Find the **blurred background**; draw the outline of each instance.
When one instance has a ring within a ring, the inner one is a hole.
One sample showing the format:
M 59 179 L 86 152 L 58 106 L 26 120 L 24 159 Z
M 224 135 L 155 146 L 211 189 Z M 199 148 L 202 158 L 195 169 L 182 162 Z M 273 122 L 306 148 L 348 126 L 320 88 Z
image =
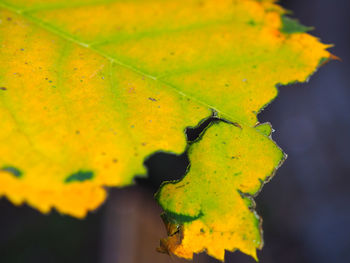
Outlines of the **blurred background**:
M 280 97 L 258 116 L 261 122 L 270 121 L 276 131 L 272 137 L 289 156 L 272 181 L 266 185 L 256 200 L 258 213 L 263 217 L 265 247 L 259 254 L 260 263 L 336 263 L 350 262 L 350 158 L 349 154 L 350 144 L 350 53 L 350 0 L 282 0 L 281 4 L 288 9 L 305 25 L 316 27 L 312 34 L 322 38 L 323 43 L 333 43 L 332 53 L 340 57 L 343 61 L 333 61 L 320 69 L 318 73 L 311 78 L 309 83 L 280 88 Z M 184 173 L 188 161 L 185 155 L 179 157 L 165 154 L 156 154 L 146 161 L 150 176 L 148 180 L 137 180 L 137 185 L 119 190 L 111 190 L 109 200 L 98 210 L 89 214 L 85 220 L 79 220 L 53 212 L 48 215 L 43 215 L 25 205 L 20 207 L 15 207 L 4 198 L 0 199 L 0 263 L 24 262 L 28 263 L 37 262 L 54 263 L 58 262 L 113 263 L 187 262 L 158 253 L 154 249 L 159 245 L 159 237 L 165 237 L 165 230 L 159 217 L 160 209 L 153 199 L 153 195 L 163 178 L 179 178 Z M 254 263 L 253 259 L 238 252 L 230 253 L 226 252 L 226 263 Z M 219 263 L 205 254 L 195 255 L 194 262 L 203 263 Z

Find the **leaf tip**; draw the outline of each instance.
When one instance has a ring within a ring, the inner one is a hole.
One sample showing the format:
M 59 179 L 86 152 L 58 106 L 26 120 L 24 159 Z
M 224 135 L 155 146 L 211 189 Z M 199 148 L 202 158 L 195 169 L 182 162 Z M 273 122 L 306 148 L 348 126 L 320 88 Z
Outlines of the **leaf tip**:
M 303 25 L 296 19 L 294 19 L 284 15 L 282 15 L 281 18 L 282 26 L 280 30 L 281 32 L 286 34 L 301 33 L 305 33 L 310 31 L 314 29 L 313 27 L 308 27 Z

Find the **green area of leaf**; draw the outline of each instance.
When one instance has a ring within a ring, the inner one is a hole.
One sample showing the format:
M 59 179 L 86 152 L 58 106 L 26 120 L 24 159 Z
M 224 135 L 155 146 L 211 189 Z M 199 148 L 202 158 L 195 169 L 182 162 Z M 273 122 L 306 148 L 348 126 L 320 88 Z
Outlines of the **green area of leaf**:
M 296 19 L 291 18 L 287 16 L 282 16 L 281 19 L 282 23 L 282 27 L 281 31 L 284 33 L 288 34 L 299 33 L 304 33 L 313 30 L 313 27 L 308 27 L 303 25 Z

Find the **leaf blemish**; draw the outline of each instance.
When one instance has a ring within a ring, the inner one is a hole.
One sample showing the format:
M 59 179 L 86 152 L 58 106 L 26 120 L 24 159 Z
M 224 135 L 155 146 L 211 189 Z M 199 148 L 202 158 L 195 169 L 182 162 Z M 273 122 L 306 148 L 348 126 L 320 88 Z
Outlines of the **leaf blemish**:
M 154 102 L 158 101 L 157 100 L 157 99 L 150 97 L 148 99 Z
M 249 20 L 247 24 L 253 26 L 257 25 L 255 24 L 257 23 L 253 20 Z
M 81 170 L 77 172 L 70 175 L 66 178 L 64 182 L 66 183 L 77 182 L 82 182 L 87 180 L 91 180 L 94 176 L 94 173 L 91 171 L 81 171 Z
M 17 168 L 12 166 L 5 166 L 1 168 L 0 171 L 8 172 L 9 173 L 18 178 L 22 176 L 23 173 Z
M 0 90 L 6 91 L 8 89 L 5 87 L 0 87 Z

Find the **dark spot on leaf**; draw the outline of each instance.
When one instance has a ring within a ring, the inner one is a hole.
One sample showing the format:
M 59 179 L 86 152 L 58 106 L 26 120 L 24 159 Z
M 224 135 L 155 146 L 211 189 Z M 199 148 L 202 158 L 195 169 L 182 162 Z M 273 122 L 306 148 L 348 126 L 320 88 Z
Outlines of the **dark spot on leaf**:
M 148 99 L 155 102 L 156 100 L 157 102 L 157 99 L 150 97 Z
M 199 1 L 198 4 L 199 7 L 203 7 L 204 6 L 204 2 L 203 1 Z
M 0 87 L 0 90 L 6 91 L 8 89 L 5 87 Z
M 204 229 L 202 227 L 200 230 L 201 233 L 205 233 Z
M 24 48 L 19 49 L 22 51 L 24 51 Z
M 111 160 L 114 162 L 112 163 L 117 163 L 119 161 L 116 159 Z
M 12 18 L 11 17 L 7 17 L 7 21 L 12 21 Z
M 242 172 L 238 172 L 234 174 L 234 176 L 238 176 L 242 174 Z
M 65 179 L 65 183 L 78 182 L 82 182 L 87 180 L 91 180 L 93 178 L 94 174 L 92 171 L 79 171 L 70 175 Z
M 198 219 L 204 215 L 202 211 L 200 211 L 198 215 L 194 216 L 187 215 L 175 213 L 170 211 L 165 211 L 166 216 L 181 224 L 182 223 L 191 222 Z
M 79 132 L 81 131 L 77 130 L 74 132 L 78 135 L 81 133 Z
M 248 25 L 255 26 L 256 24 L 257 23 L 253 20 L 249 20 L 247 23 Z
M 18 178 L 22 176 L 22 172 L 17 168 L 12 166 L 4 166 L 4 167 L 0 169 L 0 171 L 4 171 L 10 173 L 14 176 Z

